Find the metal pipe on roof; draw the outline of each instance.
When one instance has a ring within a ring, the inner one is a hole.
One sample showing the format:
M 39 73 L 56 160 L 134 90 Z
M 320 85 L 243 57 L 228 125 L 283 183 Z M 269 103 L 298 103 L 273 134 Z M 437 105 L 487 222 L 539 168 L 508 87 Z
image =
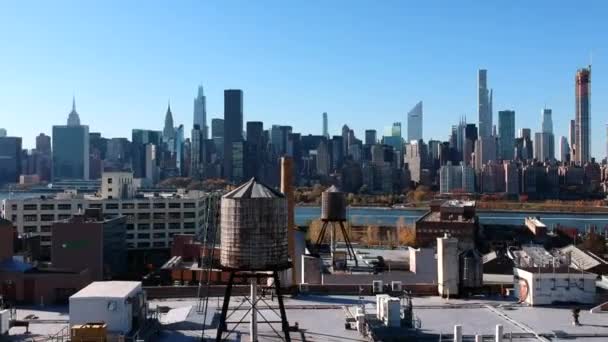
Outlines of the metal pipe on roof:
M 293 158 L 284 155 L 281 159 L 281 192 L 285 195 L 287 202 L 287 217 L 288 225 L 287 229 L 288 247 L 288 253 L 293 265 L 291 275 L 291 285 L 297 285 L 297 278 L 296 265 L 298 265 L 298 260 L 295 260 L 295 208 L 295 202 L 293 184 Z

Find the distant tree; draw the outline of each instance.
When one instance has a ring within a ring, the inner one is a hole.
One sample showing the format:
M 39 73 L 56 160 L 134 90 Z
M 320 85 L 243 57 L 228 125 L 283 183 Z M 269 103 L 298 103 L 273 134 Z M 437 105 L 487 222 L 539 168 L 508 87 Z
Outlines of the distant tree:
M 415 246 L 415 230 L 413 226 L 406 224 L 405 217 L 400 217 L 397 221 L 396 227 L 397 231 L 397 240 L 400 245 L 411 246 Z

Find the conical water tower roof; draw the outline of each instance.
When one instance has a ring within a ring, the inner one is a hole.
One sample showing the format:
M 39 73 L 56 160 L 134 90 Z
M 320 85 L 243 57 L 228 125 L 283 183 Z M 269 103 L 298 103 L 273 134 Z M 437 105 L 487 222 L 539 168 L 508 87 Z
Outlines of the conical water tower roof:
M 332 186 L 325 190 L 325 192 L 342 192 L 337 186 L 333 185 Z
M 285 196 L 283 194 L 275 190 L 260 182 L 254 177 L 247 182 L 241 185 L 223 196 L 225 198 L 236 199 L 240 198 L 244 199 L 251 198 L 282 198 Z

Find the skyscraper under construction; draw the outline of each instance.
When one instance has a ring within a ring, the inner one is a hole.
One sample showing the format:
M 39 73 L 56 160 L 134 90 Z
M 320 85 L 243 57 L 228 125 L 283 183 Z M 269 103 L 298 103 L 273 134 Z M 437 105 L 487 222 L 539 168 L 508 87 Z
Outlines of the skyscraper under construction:
M 582 68 L 577 71 L 575 79 L 575 137 L 573 149 L 574 151 L 574 161 L 578 164 L 582 165 L 591 159 L 590 144 L 590 110 L 591 82 L 591 65 L 587 68 Z

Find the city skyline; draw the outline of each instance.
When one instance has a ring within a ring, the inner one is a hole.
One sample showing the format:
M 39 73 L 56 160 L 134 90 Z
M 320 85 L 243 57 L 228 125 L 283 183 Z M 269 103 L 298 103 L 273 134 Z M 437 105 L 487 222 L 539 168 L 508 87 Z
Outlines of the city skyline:
M 186 133 L 192 129 L 192 99 L 197 96 L 197 85 L 204 85 L 207 102 L 207 125 L 214 118 L 223 118 L 222 93 L 224 89 L 236 88 L 244 90 L 244 121 L 262 121 L 267 125 L 290 125 L 298 132 L 319 134 L 319 120 L 309 120 L 328 112 L 330 134 L 339 134 L 341 125 L 348 124 L 360 137 L 368 127 L 377 130 L 396 121 L 403 122 L 411 104 L 421 100 L 425 102 L 424 140 L 448 138 L 450 126 L 465 114 L 471 123 L 477 115 L 474 73 L 479 69 L 488 69 L 488 83 L 493 90 L 493 123 L 497 122 L 498 110 L 513 109 L 517 113 L 516 128 L 531 128 L 534 133 L 541 129 L 535 115 L 545 104 L 553 110 L 554 136 L 568 135 L 568 120 L 574 117 L 574 94 L 572 83 L 576 70 L 587 65 L 592 51 L 595 57 L 591 114 L 592 137 L 602 137 L 605 85 L 602 58 L 606 51 L 599 43 L 606 26 L 593 12 L 586 25 L 572 24 L 566 33 L 557 23 L 568 14 L 568 7 L 550 8 L 537 4 L 523 10 L 481 5 L 458 8 L 425 6 L 405 25 L 401 19 L 409 13 L 407 4 L 390 4 L 372 7 L 353 2 L 351 15 L 341 13 L 338 5 L 306 6 L 299 8 L 271 8 L 271 12 L 285 10 L 285 19 L 274 19 L 267 29 L 246 30 L 266 16 L 250 4 L 240 2 L 236 5 L 212 6 L 191 3 L 171 8 L 175 11 L 165 32 L 154 26 L 165 8 L 159 5 L 143 9 L 142 18 L 133 17 L 135 8 L 125 5 L 123 16 L 116 19 L 116 31 L 126 31 L 123 40 L 104 30 L 103 21 L 86 14 L 78 15 L 84 8 L 64 4 L 42 5 L 34 9 L 17 4 L 5 5 L 4 13 L 15 13 L 0 25 L 6 25 L 7 44 L 14 47 L 12 53 L 0 57 L 3 72 L 11 82 L 0 86 L 0 99 L 4 104 L 2 113 L 9 118 L 1 125 L 13 136 L 23 136 L 25 148 L 33 148 L 35 136 L 42 132 L 49 134 L 52 126 L 63 122 L 72 94 L 77 97 L 82 123 L 107 137 L 129 137 L 131 128 L 160 129 L 167 100 L 171 100 L 175 123 L 183 123 Z M 492 25 L 490 32 L 479 32 L 457 20 L 458 12 L 481 18 L 478 25 Z M 260 13 L 258 20 L 246 16 L 242 24 L 228 29 L 222 20 L 249 12 Z M 531 49 L 549 31 L 563 39 L 543 41 L 543 56 Z M 603 138 L 592 141 L 592 156 L 602 159 L 605 150 Z M 329 18 L 316 19 L 325 29 L 307 30 L 317 10 L 323 10 Z M 251 41 L 238 47 L 218 42 L 227 35 Z M 182 35 L 187 42 L 203 34 L 203 48 L 186 45 L 174 38 Z M 494 26 L 497 19 L 512 19 L 514 24 L 507 32 Z M 271 33 L 282 28 L 296 35 L 294 43 Z M 355 37 L 362 42 L 363 53 L 337 53 L 342 50 L 354 52 L 357 45 L 348 37 Z M 318 64 L 310 63 L 309 57 L 323 55 L 320 50 L 329 50 L 329 55 Z M 93 6 L 101 14 L 114 13 L 112 4 Z M 426 16 L 431 18 L 423 31 L 410 29 Z M 566 48 L 563 40 L 576 38 L 578 49 Z M 556 23 L 535 24 L 546 15 L 553 15 Z M 488 44 L 486 52 L 474 47 L 481 38 Z M 27 10 L 30 15 L 15 23 L 12 18 Z M 432 54 L 444 55 L 449 48 L 450 58 L 426 58 Z M 349 26 L 362 18 L 366 18 L 358 29 Z M 506 58 L 499 52 L 506 49 L 515 57 Z M 590 4 L 598 14 L 604 4 Z M 419 51 L 407 48 L 417 44 L 425 47 Z M 249 52 L 248 58 L 228 57 L 242 55 L 243 50 Z M 379 16 L 369 18 L 364 14 L 370 10 Z M 463 39 L 457 44 L 448 41 L 457 37 Z M 387 43 L 400 36 L 398 45 Z M 36 124 L 24 125 L 17 117 Z M 313 42 L 321 46 L 307 51 Z M 46 61 L 38 60 L 40 54 L 48 57 Z M 142 28 L 129 31 L 135 23 Z M 81 32 L 73 32 L 73 26 L 79 26 Z M 85 39 L 94 36 L 95 44 Z M 199 13 L 200 17 L 193 17 L 189 12 Z

